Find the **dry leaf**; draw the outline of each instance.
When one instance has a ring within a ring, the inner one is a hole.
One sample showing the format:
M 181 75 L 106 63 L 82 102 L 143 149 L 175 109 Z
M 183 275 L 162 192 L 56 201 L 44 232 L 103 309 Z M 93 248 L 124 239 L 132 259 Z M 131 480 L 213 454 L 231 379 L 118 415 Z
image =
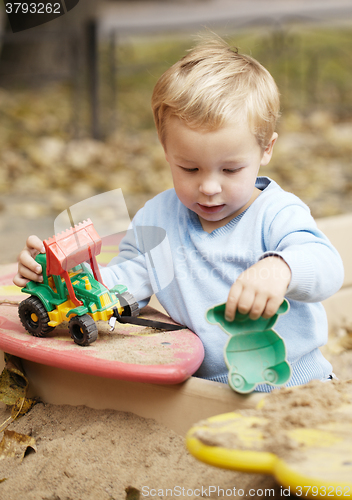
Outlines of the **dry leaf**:
M 6 364 L 4 369 L 0 376 L 0 400 L 7 405 L 13 405 L 21 398 L 25 397 L 28 386 L 28 381 L 23 372 L 22 368 L 21 368 L 19 359 L 14 356 L 5 355 Z
M 18 417 L 22 416 L 28 412 L 38 401 L 34 399 L 26 398 L 19 398 L 13 406 L 11 412 L 11 416 L 14 421 L 17 417 Z
M 35 452 L 37 451 L 35 439 L 33 437 L 15 432 L 16 431 L 5 430 L 2 441 L 0 443 L 0 460 L 7 458 L 12 458 L 17 460 L 22 461 L 28 447 L 32 448 Z
M 340 339 L 340 343 L 343 348 L 347 350 L 352 349 L 352 332 L 347 332 L 345 336 L 344 336 Z
M 137 488 L 130 486 L 129 486 L 125 488 L 126 496 L 126 500 L 139 500 L 140 498 L 140 492 Z

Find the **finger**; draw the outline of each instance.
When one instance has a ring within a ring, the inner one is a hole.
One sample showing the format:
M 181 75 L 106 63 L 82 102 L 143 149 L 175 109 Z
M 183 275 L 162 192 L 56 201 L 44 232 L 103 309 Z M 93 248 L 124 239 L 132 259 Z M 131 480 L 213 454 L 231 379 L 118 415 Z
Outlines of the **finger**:
M 22 288 L 22 287 L 26 286 L 26 285 L 30 280 L 23 278 L 18 272 L 13 279 L 13 283 L 17 286 Z
M 31 271 L 37 274 L 41 274 L 42 270 L 42 269 L 41 265 L 37 262 L 35 260 L 28 250 L 24 249 L 20 254 L 19 259 L 19 272 L 25 276 L 26 278 L 27 276 L 28 275 L 22 273 L 23 269 L 27 268 Z M 21 266 L 21 271 L 20 269 Z
M 262 314 L 263 318 L 267 319 L 273 316 L 277 311 L 283 300 L 283 297 L 279 298 L 277 297 L 273 297 L 268 300 L 265 308 Z
M 256 295 L 256 296 L 251 309 L 249 312 L 249 315 L 250 319 L 255 320 L 259 319 L 262 315 L 266 307 L 267 303 L 267 297 L 263 295 L 260 294 Z
M 23 265 L 20 263 L 18 267 L 18 276 L 22 278 L 26 279 L 29 281 L 33 281 L 42 282 L 43 278 L 42 274 L 36 272 L 31 270 L 28 266 Z M 37 264 L 36 261 L 35 264 Z
M 243 290 L 238 300 L 237 309 L 241 314 L 248 314 L 252 307 L 255 300 L 255 294 L 253 290 L 247 288 Z
M 235 313 L 237 308 L 238 300 L 242 292 L 242 285 L 238 282 L 237 282 L 231 287 L 226 304 L 225 313 L 225 320 L 229 322 L 233 321 L 235 317 Z
M 27 238 L 26 245 L 27 249 L 30 251 L 33 249 L 40 253 L 45 253 L 45 248 L 43 243 L 41 239 L 35 235 L 32 235 Z

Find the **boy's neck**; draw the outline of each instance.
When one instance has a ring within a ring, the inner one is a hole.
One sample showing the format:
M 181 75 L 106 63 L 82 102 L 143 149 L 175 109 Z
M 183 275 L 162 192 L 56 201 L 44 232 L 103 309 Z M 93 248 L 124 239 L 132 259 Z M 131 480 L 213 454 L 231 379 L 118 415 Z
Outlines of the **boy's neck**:
M 207 221 L 198 216 L 203 229 L 205 232 L 210 233 L 216 229 L 224 226 L 246 210 L 256 199 L 261 193 L 261 190 L 255 187 L 252 195 L 249 201 L 244 206 L 234 213 L 227 217 L 218 221 Z

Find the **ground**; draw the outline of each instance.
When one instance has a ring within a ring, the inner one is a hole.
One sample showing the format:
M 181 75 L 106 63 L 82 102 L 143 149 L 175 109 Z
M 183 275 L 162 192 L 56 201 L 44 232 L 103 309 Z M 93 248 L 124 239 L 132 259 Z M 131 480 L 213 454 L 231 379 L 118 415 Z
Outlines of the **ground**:
M 0 462 L 1 477 L 9 477 L 0 486 L 0 496 L 9 500 L 14 500 L 26 496 L 26 500 L 107 500 L 131 498 L 127 496 L 126 488 L 133 487 L 141 491 L 140 498 L 146 497 L 169 498 L 176 496 L 183 498 L 195 498 L 199 495 L 197 490 L 202 488 L 209 493 L 209 487 L 221 488 L 225 490 L 240 488 L 248 492 L 249 488 L 276 488 L 272 478 L 243 474 L 217 469 L 199 462 L 187 453 L 185 446 L 184 439 L 153 420 L 144 419 L 133 414 L 107 410 L 95 410 L 84 407 L 56 406 L 40 403 L 33 408 L 30 413 L 11 425 L 11 429 L 35 437 L 37 444 L 37 452 L 30 451 L 24 458 L 22 463 L 17 465 L 4 461 Z M 219 493 L 211 490 L 213 498 L 220 498 L 227 495 Z M 8 415 L 8 411 L 2 409 L 0 416 L 3 421 Z M 189 492 L 182 494 L 182 487 Z
M 109 500 L 136 499 L 129 487 L 139 490 L 141 498 L 198 498 L 203 487 L 203 497 L 228 498 L 237 488 L 237 496 L 282 498 L 280 487 L 271 476 L 253 475 L 219 469 L 199 462 L 187 452 L 183 436 L 179 436 L 154 420 L 142 418 L 133 414 L 111 410 L 97 410 L 81 406 L 53 405 L 38 402 L 26 415 L 11 423 L 8 429 L 34 437 L 37 449 L 35 453 L 30 447 L 22 461 L 6 459 L 0 461 L 0 478 L 7 478 L 0 486 L 0 497 L 9 500 L 16 500 L 26 494 L 26 500 Z M 352 350 L 344 349 L 335 336 L 324 350 L 326 357 L 333 363 L 335 372 L 341 381 L 352 379 Z M 0 422 L 4 422 L 10 415 L 10 410 L 3 407 L 0 411 Z

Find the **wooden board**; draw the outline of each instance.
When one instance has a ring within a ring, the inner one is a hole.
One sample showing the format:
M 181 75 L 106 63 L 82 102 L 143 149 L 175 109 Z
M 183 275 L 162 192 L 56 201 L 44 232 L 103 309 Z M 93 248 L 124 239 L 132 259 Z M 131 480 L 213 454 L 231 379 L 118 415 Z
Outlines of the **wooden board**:
M 164 384 L 175 384 L 185 381 L 198 369 L 204 357 L 204 348 L 199 338 L 189 329 L 164 332 L 140 326 L 116 324 L 115 330 L 110 333 L 108 322 L 98 321 L 99 336 L 96 342 L 86 347 L 77 346 L 70 337 L 67 323 L 60 324 L 47 338 L 36 338 L 26 332 L 19 320 L 17 304 L 27 296 L 11 283 L 17 266 L 5 266 L 0 281 L 0 350 L 31 361 L 68 370 L 105 377 L 131 381 Z M 164 321 L 172 323 L 171 319 L 147 306 L 142 312 L 141 316 L 150 319 Z M 4 301 L 16 303 L 11 305 Z

